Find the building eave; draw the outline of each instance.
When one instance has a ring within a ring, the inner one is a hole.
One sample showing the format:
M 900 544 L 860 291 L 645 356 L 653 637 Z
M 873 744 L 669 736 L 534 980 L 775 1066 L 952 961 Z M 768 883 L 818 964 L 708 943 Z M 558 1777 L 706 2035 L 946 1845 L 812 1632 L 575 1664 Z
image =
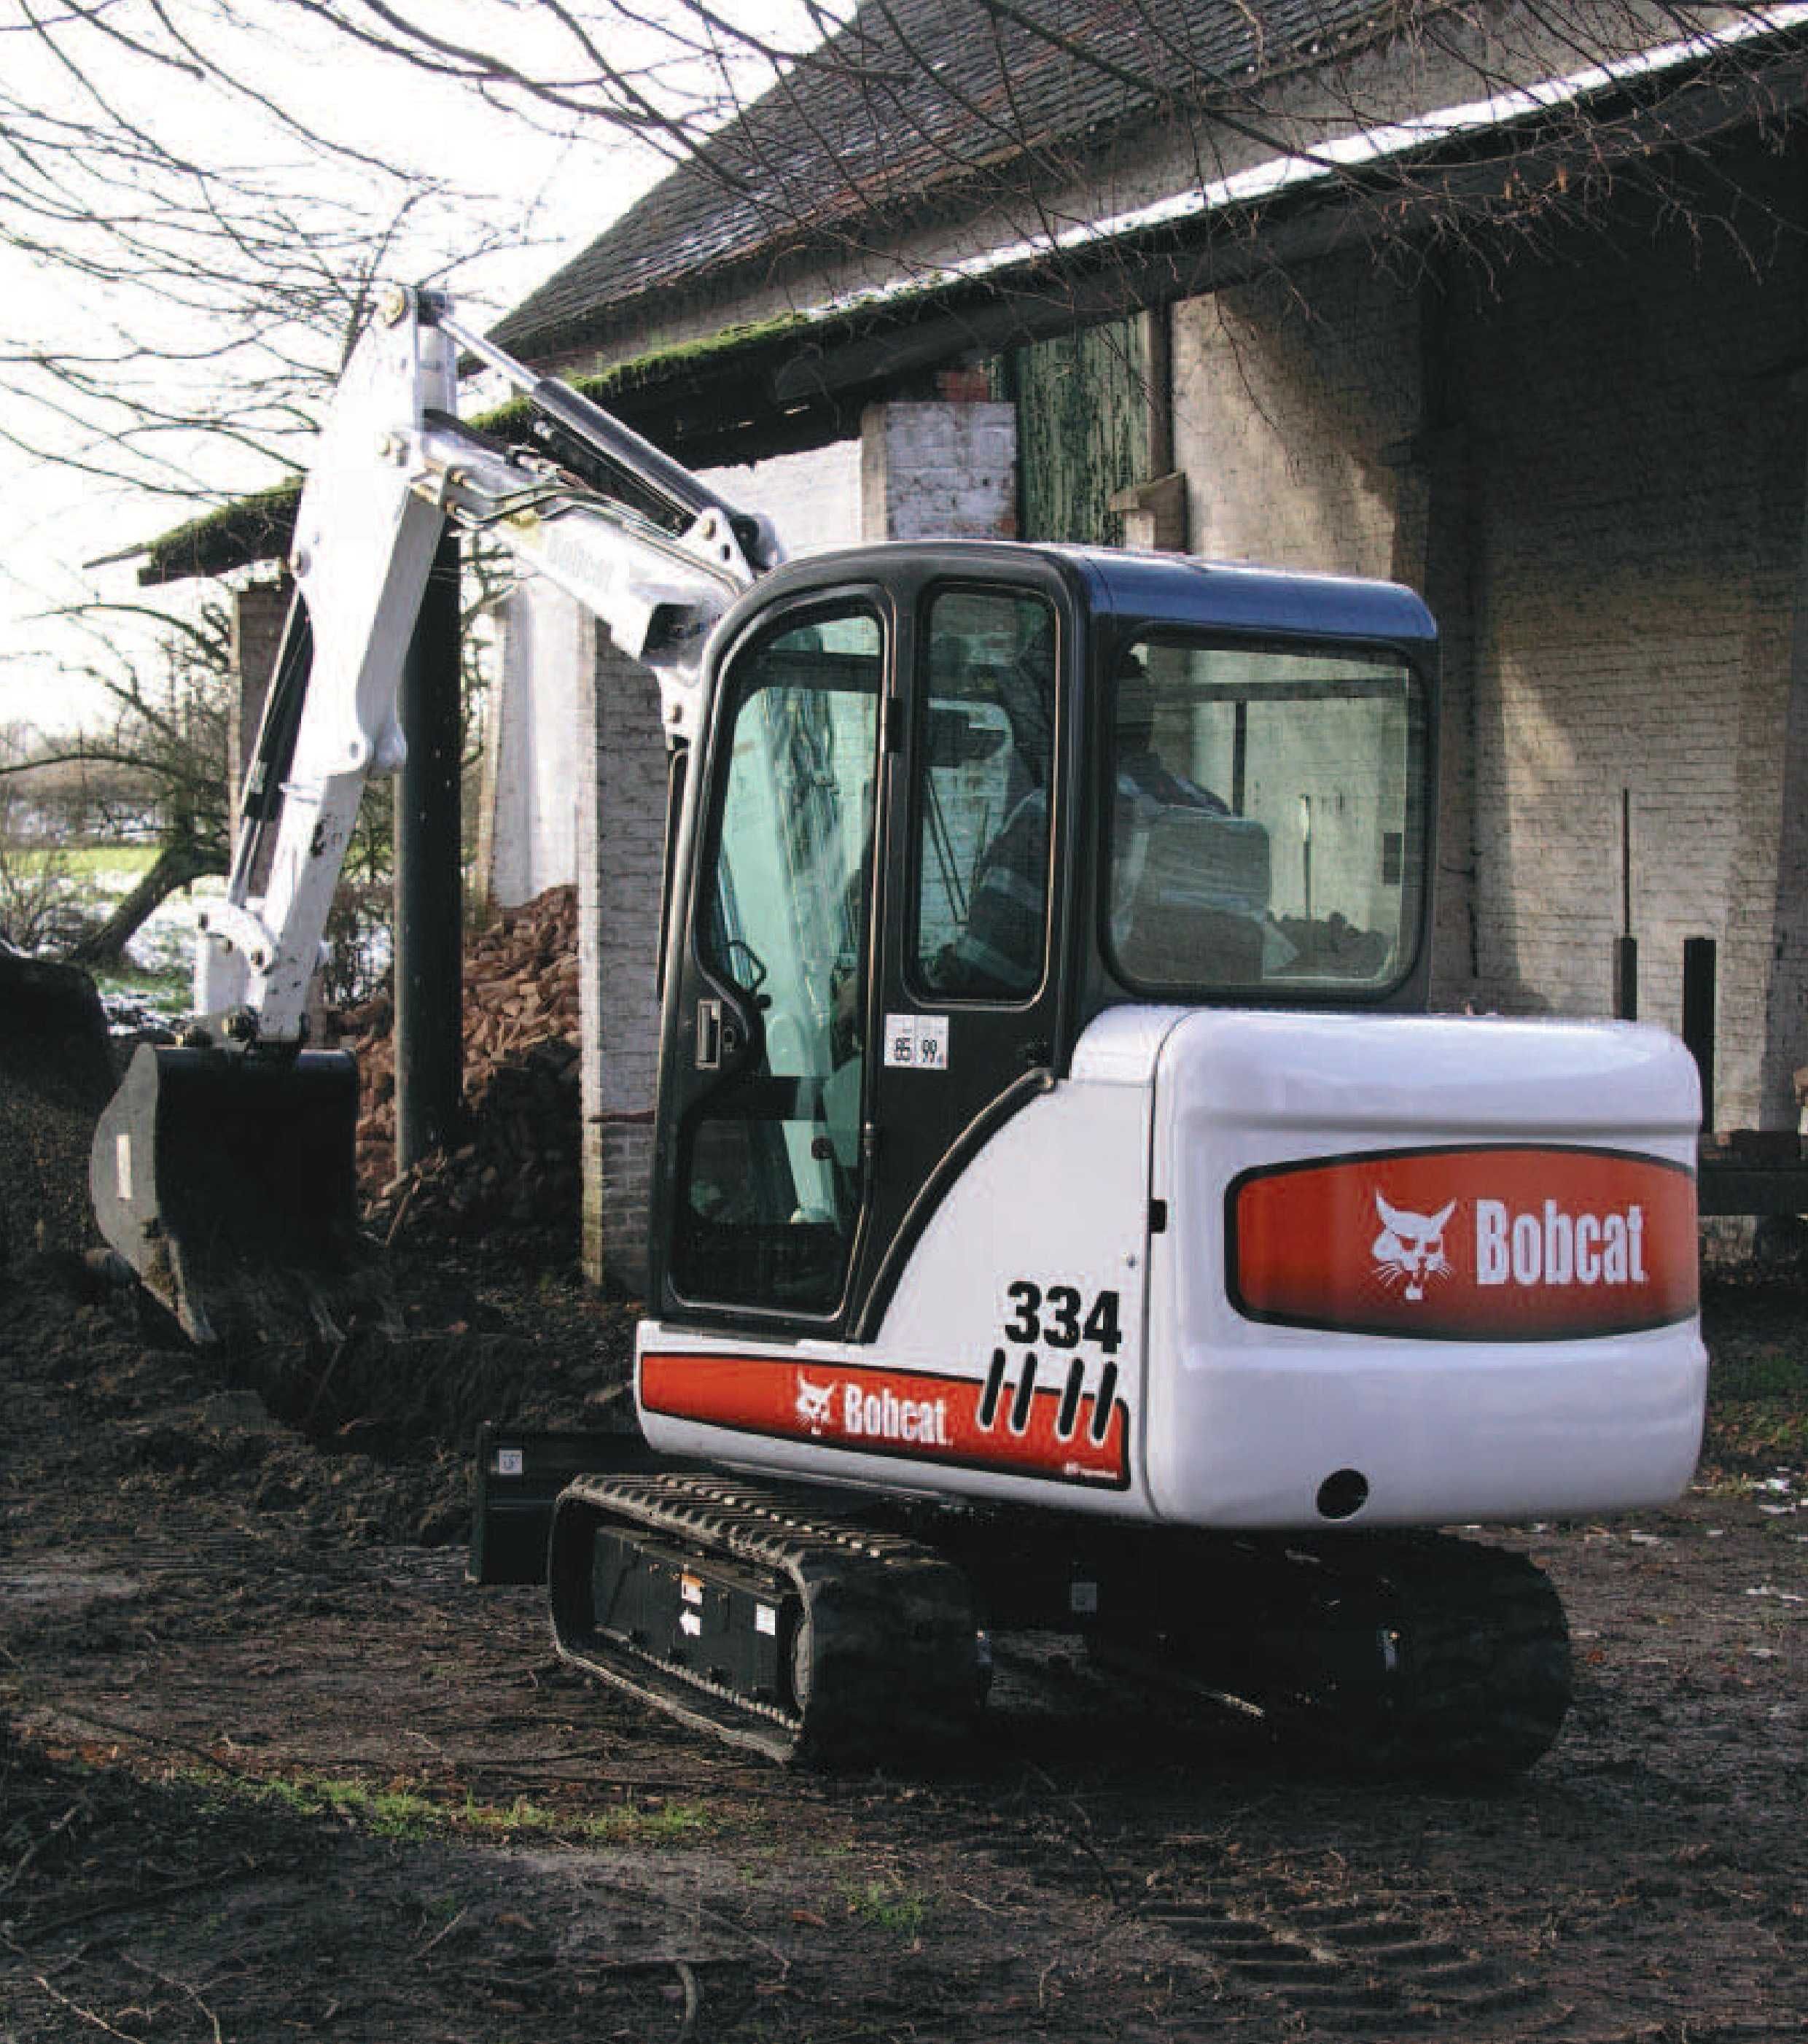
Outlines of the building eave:
M 1004 244 L 932 271 L 626 359 L 573 382 L 660 447 L 695 468 L 747 463 L 850 436 L 866 404 L 952 361 L 1004 351 L 1345 248 L 1417 237 L 1454 217 L 1469 227 L 1523 211 L 1543 187 L 1557 198 L 1582 147 L 1574 118 L 1589 119 L 1586 155 L 1591 171 L 1703 144 L 1758 120 L 1798 113 L 1808 98 L 1802 51 L 1808 0 L 1793 0 L 1668 45 L 1261 163 L 1145 206 L 1072 229 L 1046 244 Z M 151 542 L 139 579 L 155 584 L 285 555 L 300 489 L 296 483 L 225 507 Z M 629 300 L 562 352 L 569 362 L 620 344 L 639 306 Z M 474 422 L 505 436 L 525 405 L 516 404 Z M 1492 146 L 1507 132 L 1519 138 L 1507 155 Z

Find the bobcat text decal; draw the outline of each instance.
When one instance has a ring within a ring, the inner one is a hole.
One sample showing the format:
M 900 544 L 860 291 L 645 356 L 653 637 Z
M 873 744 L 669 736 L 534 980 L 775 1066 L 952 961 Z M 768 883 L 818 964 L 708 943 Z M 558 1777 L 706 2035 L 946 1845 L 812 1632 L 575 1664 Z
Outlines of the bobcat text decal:
M 770 1437 L 787 1438 L 855 1452 L 904 1456 L 1061 1481 L 1121 1488 L 1128 1483 L 1128 1424 L 1115 1363 L 1098 1370 L 1080 1359 L 1064 1358 L 1047 1383 L 1038 1383 L 1036 1354 L 1009 1353 L 1000 1347 L 984 1379 L 892 1369 L 830 1370 L 785 1358 L 648 1352 L 639 1361 L 639 1392 L 643 1403 L 653 1412 Z
M 1685 1167 L 1647 1156 L 1550 1145 L 1394 1151 L 1266 1167 L 1243 1174 L 1226 1194 L 1227 1279 L 1232 1304 L 1250 1319 L 1350 1331 L 1448 1339 L 1545 1341 L 1634 1331 L 1686 1319 L 1696 1310 L 1698 1257 L 1694 1178 Z

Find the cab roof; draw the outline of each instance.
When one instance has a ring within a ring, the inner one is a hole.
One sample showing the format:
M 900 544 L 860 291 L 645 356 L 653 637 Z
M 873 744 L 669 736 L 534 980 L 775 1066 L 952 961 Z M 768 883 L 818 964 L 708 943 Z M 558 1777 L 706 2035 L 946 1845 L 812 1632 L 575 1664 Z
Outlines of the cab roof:
M 1397 583 L 1156 553 L 1064 545 L 951 540 L 877 544 L 802 555 L 754 585 L 758 597 L 769 599 L 786 588 L 865 579 L 885 580 L 902 569 L 922 579 L 973 574 L 992 580 L 1039 563 L 1061 572 L 1094 614 L 1137 624 L 1156 621 L 1176 627 L 1434 644 L 1438 633 L 1432 616 L 1418 594 Z

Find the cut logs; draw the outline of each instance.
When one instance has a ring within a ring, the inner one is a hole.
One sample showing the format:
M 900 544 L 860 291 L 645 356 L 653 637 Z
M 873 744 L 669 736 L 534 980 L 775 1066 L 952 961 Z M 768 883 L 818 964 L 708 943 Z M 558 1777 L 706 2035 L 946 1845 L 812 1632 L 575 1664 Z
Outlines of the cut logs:
M 393 997 L 387 986 L 341 1020 L 341 1038 L 359 1058 L 362 1108 L 357 1133 L 358 1175 L 379 1233 L 435 1235 L 482 1244 L 520 1262 L 568 1264 L 578 1255 L 581 1194 L 580 1026 L 575 889 L 563 886 L 505 912 L 493 926 L 466 940 L 463 998 L 464 1127 L 458 1144 L 430 1155 L 401 1178 L 395 1174 Z

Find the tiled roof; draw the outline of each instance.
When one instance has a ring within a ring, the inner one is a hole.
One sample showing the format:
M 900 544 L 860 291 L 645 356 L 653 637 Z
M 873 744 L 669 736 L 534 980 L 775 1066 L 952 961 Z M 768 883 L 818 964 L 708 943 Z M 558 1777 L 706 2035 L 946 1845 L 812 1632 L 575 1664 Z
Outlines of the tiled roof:
M 1235 117 L 1238 88 L 1401 25 L 1426 11 L 1425 0 L 866 0 L 852 23 L 670 175 L 497 326 L 499 342 L 534 360 L 578 346 L 610 325 L 609 313 L 649 290 L 803 244 L 828 251 L 857 240 L 876 217 L 948 203 L 979 173 L 1045 186 L 1077 146 L 1134 121 L 1215 98 Z

